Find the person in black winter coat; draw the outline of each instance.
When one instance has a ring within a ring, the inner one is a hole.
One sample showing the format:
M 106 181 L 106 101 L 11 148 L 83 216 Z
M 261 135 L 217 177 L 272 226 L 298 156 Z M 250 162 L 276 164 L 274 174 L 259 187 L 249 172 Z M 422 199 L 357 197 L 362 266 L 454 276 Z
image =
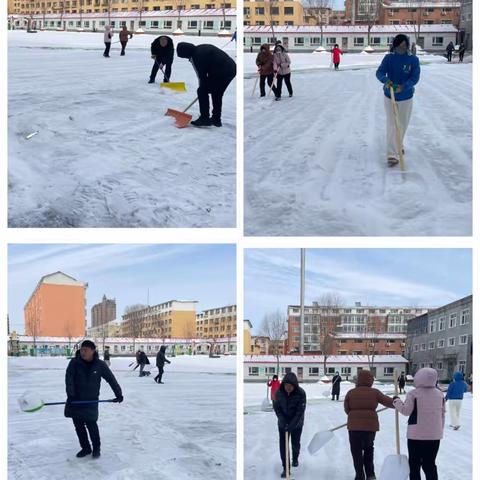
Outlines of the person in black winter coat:
M 98 417 L 98 403 L 80 404 L 72 403 L 81 400 L 91 400 L 95 401 L 99 399 L 101 379 L 105 379 L 112 389 L 116 397 L 115 401 L 119 403 L 123 401 L 122 391 L 113 374 L 105 362 L 100 359 L 94 343 L 89 340 L 84 340 L 76 354 L 70 361 L 67 368 L 65 378 L 67 400 L 64 413 L 66 418 L 72 418 L 81 448 L 76 456 L 80 458 L 90 454 L 95 458 L 100 457 L 100 437 L 97 423 Z M 90 434 L 91 446 L 88 438 Z
M 451 62 L 452 58 L 452 55 L 455 48 L 453 42 L 451 42 L 447 45 L 446 50 L 447 54 L 447 58 L 448 62 Z
M 155 382 L 160 383 L 158 384 L 162 384 L 165 382 L 162 382 L 162 378 L 164 371 L 164 364 L 166 363 L 170 364 L 171 362 L 167 359 L 165 354 L 166 348 L 166 346 L 161 346 L 159 352 L 157 353 L 156 360 L 156 365 L 159 371 L 158 375 L 154 378 Z
M 337 401 L 339 401 L 340 389 L 340 385 L 342 381 L 342 377 L 340 376 L 338 372 L 336 372 L 335 375 L 332 380 L 332 401 L 336 398 Z
M 168 83 L 170 80 L 172 70 L 172 66 L 174 58 L 174 47 L 172 39 L 167 36 L 160 36 L 153 41 L 151 45 L 151 55 L 154 60 L 154 63 L 151 71 L 150 78 L 148 83 L 154 83 L 157 73 L 160 68 L 164 69 L 164 77 L 163 82 Z
M 141 377 L 149 375 L 149 372 L 145 372 L 144 370 L 145 366 L 150 364 L 149 360 L 145 353 L 146 352 L 140 351 L 139 356 L 140 371 L 139 376 Z
M 464 43 L 462 42 L 459 47 L 459 62 L 463 62 L 464 56 L 466 51 L 466 47 Z
M 306 395 L 304 390 L 299 386 L 297 377 L 293 372 L 289 372 L 284 377 L 280 387 L 276 393 L 276 398 L 273 403 L 273 407 L 278 419 L 280 454 L 282 461 L 283 470 L 281 478 L 286 478 L 286 451 L 285 432 L 289 432 L 292 445 L 292 466 L 297 468 L 300 451 L 300 442 L 304 420 L 304 414 L 306 406 Z
M 229 55 L 220 49 L 212 45 L 206 44 L 196 46 L 192 44 L 184 42 L 180 42 L 177 47 L 177 55 L 181 58 L 186 58 L 191 62 L 199 81 L 199 86 L 197 90 L 200 112 L 200 117 L 196 120 L 191 122 L 191 124 L 198 127 L 209 126 L 213 125 L 218 127 L 222 126 L 221 118 L 222 112 L 222 101 L 224 93 L 230 83 L 236 77 L 236 63 Z M 210 113 L 209 94 L 212 98 L 212 116 L 210 119 Z
M 109 366 L 110 368 L 110 351 L 108 346 L 106 346 L 104 352 L 104 360 L 108 367 Z
M 399 392 L 400 394 L 405 393 L 406 393 L 405 390 L 406 379 L 403 371 L 400 376 L 399 376 L 397 380 L 398 382 Z

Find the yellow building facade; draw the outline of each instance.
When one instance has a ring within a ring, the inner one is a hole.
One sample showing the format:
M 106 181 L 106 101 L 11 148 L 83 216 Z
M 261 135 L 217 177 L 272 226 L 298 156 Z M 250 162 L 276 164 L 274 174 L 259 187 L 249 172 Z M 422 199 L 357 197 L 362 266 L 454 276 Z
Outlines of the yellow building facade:
M 212 339 L 223 338 L 236 337 L 236 304 L 227 306 L 205 310 L 201 313 L 197 315 L 196 330 L 196 334 L 197 338 L 214 338 Z
M 35 0 L 8 0 L 8 14 L 22 14 L 65 13 L 94 13 L 123 12 L 140 10 L 144 11 L 167 10 L 174 10 L 178 9 L 180 4 L 182 9 L 210 9 L 235 8 L 236 5 L 234 0 L 230 0 L 224 3 L 218 0 L 183 0 L 180 2 L 177 0 L 116 0 L 59 0 L 55 1 Z
M 264 1 L 244 0 L 244 6 L 243 19 L 244 26 L 254 26 L 271 25 L 275 26 L 292 25 L 304 25 L 304 10 L 300 1 L 295 0 L 273 1 Z

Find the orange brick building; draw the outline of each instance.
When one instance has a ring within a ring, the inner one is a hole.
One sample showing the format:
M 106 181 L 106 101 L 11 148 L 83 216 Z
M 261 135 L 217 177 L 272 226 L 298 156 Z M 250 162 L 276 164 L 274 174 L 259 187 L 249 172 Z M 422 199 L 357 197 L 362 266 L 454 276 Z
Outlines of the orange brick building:
M 85 335 L 86 327 L 86 289 L 88 284 L 77 280 L 61 272 L 55 272 L 41 278 L 32 294 L 24 307 L 25 333 L 30 336 L 36 337 L 40 336 L 51 337 L 81 337 Z

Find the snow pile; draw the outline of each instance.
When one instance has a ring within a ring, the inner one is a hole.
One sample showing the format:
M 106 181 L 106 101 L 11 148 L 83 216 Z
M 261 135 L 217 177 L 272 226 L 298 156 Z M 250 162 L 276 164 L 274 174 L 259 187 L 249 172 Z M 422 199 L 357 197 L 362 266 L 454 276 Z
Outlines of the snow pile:
M 47 406 L 35 413 L 27 414 L 20 410 L 17 400 L 27 387 L 38 393 L 45 402 L 65 400 L 64 372 L 68 361 L 57 358 L 10 358 L 8 392 L 9 478 L 19 480 L 44 479 L 55 480 L 88 478 L 92 476 L 104 480 L 122 480 L 134 478 L 154 480 L 206 478 L 220 480 L 235 479 L 235 447 L 236 443 L 235 422 L 235 356 L 218 359 L 195 357 L 171 357 L 172 364 L 165 367 L 164 385 L 157 385 L 151 377 L 138 378 L 138 368 L 134 373 L 125 367 L 134 359 L 112 358 L 112 369 L 123 391 L 125 401 L 121 404 L 109 403 L 100 404 L 99 426 L 102 443 L 102 457 L 96 461 L 90 458 L 78 459 L 74 456 L 79 448 L 72 421 L 63 417 L 63 406 Z M 100 398 L 111 398 L 110 386 L 102 381 Z
M 223 128 L 177 130 L 173 118 L 164 116 L 167 108 L 183 111 L 195 97 L 198 84 L 196 75 L 189 61 L 175 57 L 171 81 L 186 81 L 187 93 L 179 94 L 158 85 L 162 80 L 161 71 L 157 76 L 157 84 L 147 84 L 153 62 L 150 56 L 151 35 L 139 35 L 130 40 L 124 57 L 120 56 L 120 43 L 112 43 L 111 58 L 103 58 L 103 33 L 43 32 L 33 36 L 21 31 L 10 31 L 9 37 L 9 225 L 17 227 L 235 227 L 236 88 L 234 80 L 224 95 Z M 213 43 L 234 57 L 234 44 L 218 38 L 188 37 L 190 43 Z M 189 111 L 196 119 L 198 115 L 198 104 Z M 38 130 L 38 134 L 27 140 L 26 135 Z M 118 33 L 112 39 L 118 42 Z
M 300 466 L 291 472 L 298 478 L 331 478 L 337 480 L 351 480 L 355 475 L 349 446 L 347 429 L 343 428 L 335 432 L 332 440 L 328 443 L 314 456 L 309 455 L 306 447 L 316 432 L 330 429 L 346 422 L 346 416 L 343 409 L 343 402 L 332 401 L 328 398 L 318 398 L 318 384 L 301 384 L 307 395 L 307 407 L 301 443 L 302 447 L 299 459 Z M 281 466 L 278 448 L 278 432 L 276 415 L 272 412 L 262 412 L 260 406 L 265 394 L 265 386 L 256 384 L 245 384 L 245 404 L 252 407 L 244 407 L 247 413 L 244 417 L 245 447 L 245 480 L 273 480 L 279 478 L 281 471 Z M 447 406 L 446 427 L 437 459 L 439 478 L 445 480 L 472 479 L 472 458 L 470 454 L 472 438 L 472 415 L 473 405 L 472 396 L 469 392 L 465 397 L 461 413 L 461 429 L 457 431 L 448 428 L 449 420 L 448 401 Z M 381 431 L 377 433 L 375 444 L 375 461 L 377 478 L 380 472 L 383 461 L 388 455 L 395 454 L 395 416 L 393 410 L 388 410 L 379 414 Z M 400 416 L 401 453 L 407 454 L 406 439 L 407 417 Z M 393 395 L 392 385 L 387 384 L 382 391 L 387 394 Z M 343 397 L 347 390 L 342 382 L 341 392 Z M 254 410 L 253 405 L 259 406 Z
M 349 66 L 347 55 L 343 59 L 339 73 L 327 68 L 327 56 L 307 54 L 292 54 L 292 82 L 294 97 L 289 99 L 285 87 L 281 102 L 273 102 L 273 95 L 260 99 L 258 89 L 252 98 L 253 78 L 245 80 L 245 230 L 247 235 L 396 236 L 472 235 L 472 129 L 471 64 L 446 64 L 440 56 L 439 63 L 423 64 L 421 79 L 416 89 L 412 117 L 405 141 L 405 160 L 408 173 L 404 176 L 386 166 L 386 134 L 383 90 L 375 75 L 375 70 L 383 56 L 375 54 L 359 56 L 363 61 Z M 255 67 L 252 55 L 245 63 L 247 71 Z M 295 69 L 312 70 L 300 72 Z

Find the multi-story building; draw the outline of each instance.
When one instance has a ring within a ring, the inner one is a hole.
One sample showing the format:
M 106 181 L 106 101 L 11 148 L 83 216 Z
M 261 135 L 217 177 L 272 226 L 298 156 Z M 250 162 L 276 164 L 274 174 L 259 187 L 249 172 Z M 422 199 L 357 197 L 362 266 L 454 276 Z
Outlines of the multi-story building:
M 189 10 L 235 8 L 236 4 L 235 0 L 229 0 L 225 2 L 221 0 L 63 0 L 52 1 L 46 0 L 8 0 L 8 14 L 52 14 L 57 13 L 70 14 L 83 13 L 87 14 L 92 13 L 109 13 L 143 11 L 141 12 L 172 10 Z
M 473 19 L 472 0 L 461 0 L 460 19 L 459 30 L 460 28 L 459 37 L 459 41 L 465 43 L 466 47 L 470 50 L 473 45 L 473 36 L 472 23 Z
M 114 319 L 112 321 L 93 327 L 87 328 L 87 336 L 94 338 L 117 337 L 121 337 L 122 333 L 122 324 Z
M 354 351 L 359 350 L 359 342 L 356 346 L 356 341 L 364 343 L 372 343 L 377 344 L 380 339 L 385 350 L 392 348 L 394 343 L 401 340 L 398 334 L 406 335 L 408 320 L 429 311 L 425 308 L 413 307 L 390 307 L 362 306 L 360 302 L 356 302 L 355 306 L 343 307 L 331 307 L 319 305 L 316 301 L 313 305 L 304 307 L 304 352 L 328 354 L 339 351 L 335 343 L 345 339 L 343 350 L 350 354 Z M 299 351 L 300 341 L 300 306 L 290 305 L 288 309 L 288 352 Z M 371 339 L 364 339 L 367 335 L 372 335 Z M 401 341 L 399 347 L 394 348 L 398 351 L 401 346 Z M 352 348 L 349 353 L 347 347 Z M 339 334 L 338 340 L 334 337 Z
M 72 337 L 85 335 L 86 327 L 86 289 L 89 285 L 59 271 L 42 277 L 27 302 L 24 308 L 25 333 L 33 337 L 45 336 L 58 337 Z
M 196 331 L 197 338 L 210 338 L 214 339 L 228 337 L 236 337 L 236 304 L 227 306 L 205 310 L 198 315 L 197 314 Z
M 332 10 L 329 17 L 329 24 L 332 25 L 342 25 L 346 24 L 347 21 L 346 14 L 345 10 Z
M 304 8 L 300 0 L 269 1 L 245 0 L 243 12 L 244 26 L 254 26 L 271 25 L 275 26 L 290 25 L 302 25 L 304 22 Z
M 418 2 L 412 1 L 393 1 L 385 2 L 381 14 L 380 23 L 384 24 L 401 25 L 418 25 L 449 24 L 458 27 L 460 20 L 460 14 L 461 4 L 458 0 L 452 1 L 451 0 L 425 1 Z
M 143 337 L 166 338 L 195 338 L 196 330 L 196 307 L 197 301 L 182 301 L 172 300 L 161 304 L 143 307 L 129 312 L 122 315 L 121 334 L 122 337 Z
M 404 356 L 405 352 L 405 348 L 406 334 L 402 333 L 385 333 L 366 332 L 362 333 L 332 333 L 329 340 L 325 341 L 326 350 L 326 354 L 341 355 L 399 355 Z
M 103 295 L 102 301 L 91 308 L 91 326 L 94 327 L 100 326 L 116 319 L 116 303 L 115 299 L 107 299 L 106 295 Z
M 247 355 L 252 353 L 252 336 L 251 331 L 253 327 L 250 321 L 251 320 L 245 319 L 243 323 L 244 327 L 243 334 L 243 351 L 244 355 Z
M 472 310 L 472 295 L 466 297 L 417 317 L 409 322 L 407 333 L 405 357 L 409 360 L 411 367 L 411 373 L 415 374 L 418 369 L 426 367 L 434 368 L 438 370 L 440 380 L 451 380 L 455 371 L 462 371 L 468 377 L 472 372 L 472 327 L 473 323 Z
M 373 24 L 378 24 L 383 23 L 379 20 L 382 18 L 382 3 L 377 0 L 345 0 L 345 15 L 346 21 L 352 25 Z

